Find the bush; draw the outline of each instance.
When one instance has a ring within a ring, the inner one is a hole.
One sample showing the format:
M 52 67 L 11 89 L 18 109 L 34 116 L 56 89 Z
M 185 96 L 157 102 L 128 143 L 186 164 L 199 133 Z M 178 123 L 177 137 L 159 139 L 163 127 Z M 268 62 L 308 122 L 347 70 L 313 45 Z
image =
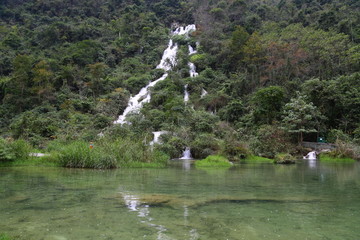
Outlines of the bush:
M 20 139 L 21 140 L 16 140 L 11 143 L 10 146 L 11 149 L 15 156 L 15 157 L 17 160 L 20 159 L 24 160 L 28 158 L 30 153 L 32 149 L 32 148 L 29 143 L 24 140 Z
M 335 143 L 336 147 L 335 150 L 331 151 L 328 155 L 334 158 L 355 158 L 356 153 L 355 155 L 354 148 L 355 148 L 350 142 L 344 141 L 338 139 Z
M 263 125 L 257 130 L 256 137 L 250 144 L 251 150 L 257 155 L 269 158 L 274 158 L 277 153 L 286 152 L 291 152 L 294 147 L 290 144 L 290 140 L 288 134 L 282 129 L 276 126 L 268 125 Z
M 12 148 L 11 148 L 9 143 L 4 140 L 5 139 L 0 138 L 0 161 L 12 161 L 16 159 L 15 153 L 14 152 Z
M 59 163 L 62 167 L 78 168 L 86 168 L 105 169 L 121 167 L 165 167 L 169 158 L 169 156 L 157 149 L 151 150 L 149 146 L 144 145 L 142 141 L 135 140 L 128 138 L 118 139 L 101 139 L 100 141 L 93 143 L 93 147 L 91 150 L 89 143 L 84 141 L 77 141 L 67 145 L 62 145 L 59 143 L 49 145 L 49 149 L 54 149 L 58 152 L 52 152 Z
M 286 153 L 278 153 L 280 154 L 276 154 L 274 161 L 274 163 L 279 164 L 294 164 L 296 159 L 295 157 L 290 154 Z
M 191 145 L 192 154 L 195 159 L 201 159 L 205 158 L 210 155 L 219 152 L 221 147 L 220 145 L 220 141 L 218 139 L 217 140 L 213 134 L 203 133 L 205 134 L 200 134 L 196 136 L 195 140 L 191 142 L 190 147 Z
M 110 152 L 103 151 L 103 149 L 96 147 L 90 150 L 89 143 L 81 141 L 77 141 L 63 147 L 60 150 L 57 157 L 61 166 L 65 167 L 76 168 L 93 168 L 97 169 L 116 168 L 116 160 L 114 156 L 112 156 Z
M 225 157 L 218 155 L 211 155 L 205 158 L 206 159 L 196 161 L 195 164 L 196 167 L 225 167 L 227 168 L 232 166 L 231 162 Z

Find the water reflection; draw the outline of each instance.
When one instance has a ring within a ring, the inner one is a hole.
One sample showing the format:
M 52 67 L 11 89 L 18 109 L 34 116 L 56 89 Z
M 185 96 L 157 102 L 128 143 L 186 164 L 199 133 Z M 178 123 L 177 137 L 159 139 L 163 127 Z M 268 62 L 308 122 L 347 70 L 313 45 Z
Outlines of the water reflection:
M 360 234 L 360 229 L 353 228 L 360 220 L 360 216 L 356 214 L 356 209 L 360 209 L 360 164 L 324 164 L 305 160 L 291 166 L 282 166 L 270 164 L 246 164 L 235 166 L 228 170 L 198 170 L 191 165 L 191 161 L 179 161 L 167 169 L 123 169 L 103 171 L 38 168 L 0 168 L 0 232 L 6 232 L 20 240 L 35 239 L 76 239 L 212 239 L 301 239 L 356 239 Z
M 309 159 L 308 162 L 308 166 L 311 168 L 316 168 L 317 162 L 317 160 L 315 159 Z

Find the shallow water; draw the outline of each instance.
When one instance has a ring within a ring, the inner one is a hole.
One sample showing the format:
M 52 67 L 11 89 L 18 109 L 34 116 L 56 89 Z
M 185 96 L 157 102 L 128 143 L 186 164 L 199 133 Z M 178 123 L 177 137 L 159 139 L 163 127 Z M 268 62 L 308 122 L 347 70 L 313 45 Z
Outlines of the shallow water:
M 287 166 L 268 164 L 245 164 L 226 170 L 196 170 L 187 160 L 175 162 L 169 169 L 122 169 L 106 171 L 31 167 L 0 168 L 0 233 L 6 233 L 19 239 L 33 240 L 115 239 L 268 239 L 360 239 L 360 229 L 357 225 L 360 221 L 360 164 L 321 164 L 314 162 L 302 161 L 295 165 Z

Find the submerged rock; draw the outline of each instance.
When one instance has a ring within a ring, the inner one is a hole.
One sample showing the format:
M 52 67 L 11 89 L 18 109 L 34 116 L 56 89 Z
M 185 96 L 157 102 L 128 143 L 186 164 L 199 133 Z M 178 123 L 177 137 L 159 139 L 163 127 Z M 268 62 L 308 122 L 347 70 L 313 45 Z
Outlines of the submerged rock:
M 189 198 L 186 196 L 180 196 L 165 194 L 143 194 L 141 195 L 132 195 L 134 201 L 135 199 L 137 207 L 147 206 L 148 207 L 162 207 L 179 208 L 183 208 L 183 206 L 187 206 L 189 208 L 196 208 L 212 204 L 225 203 L 243 204 L 262 203 L 266 203 L 271 202 L 275 203 L 296 202 L 319 202 L 321 199 L 298 197 L 285 198 L 281 197 L 264 197 L 242 196 L 237 197 L 235 196 L 204 197 L 194 198 Z M 128 200 L 128 195 L 124 194 L 122 198 L 124 200 L 123 203 L 129 207 L 128 203 L 134 204 L 134 202 Z

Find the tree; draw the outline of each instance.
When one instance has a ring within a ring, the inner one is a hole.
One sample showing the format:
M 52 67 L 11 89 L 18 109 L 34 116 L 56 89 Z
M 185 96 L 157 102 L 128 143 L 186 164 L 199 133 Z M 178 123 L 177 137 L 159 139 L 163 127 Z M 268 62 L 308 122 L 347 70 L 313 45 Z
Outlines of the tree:
M 254 114 L 256 122 L 261 123 L 265 123 L 269 124 L 277 118 L 280 114 L 281 109 L 284 103 L 285 91 L 282 87 L 276 86 L 269 86 L 271 87 L 263 88 L 255 92 L 252 98 L 252 102 L 255 108 Z
M 53 88 L 52 81 L 53 83 L 53 73 L 50 68 L 49 64 L 44 60 L 42 60 L 36 64 L 32 70 L 34 76 L 33 79 L 34 85 L 32 89 L 38 96 L 39 100 L 43 97 L 48 97 L 51 95 Z
M 303 140 L 303 134 L 306 133 L 317 132 L 316 128 L 318 127 L 320 115 L 317 110 L 316 106 L 314 106 L 312 102 L 307 102 L 306 97 L 297 92 L 297 96 L 291 99 L 289 103 L 286 104 L 284 108 L 283 117 L 282 121 L 285 129 L 291 133 L 298 133 L 299 140 L 300 144 Z

